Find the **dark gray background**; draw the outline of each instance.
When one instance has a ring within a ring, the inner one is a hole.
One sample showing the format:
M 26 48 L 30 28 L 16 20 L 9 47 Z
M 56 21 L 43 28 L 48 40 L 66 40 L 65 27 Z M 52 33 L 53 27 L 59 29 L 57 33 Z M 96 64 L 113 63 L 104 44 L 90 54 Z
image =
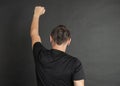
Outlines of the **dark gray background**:
M 0 5 L 0 86 L 36 86 L 36 80 L 34 62 L 31 46 L 31 41 L 29 35 L 30 24 L 31 24 L 33 12 L 35 6 L 40 4 L 45 6 L 46 10 L 46 14 L 41 17 L 40 28 L 40 32 L 42 39 L 43 45 L 49 49 L 50 49 L 49 36 L 50 31 L 57 25 L 59 24 L 63 24 L 67 26 L 70 30 L 72 35 L 72 42 L 68 49 L 67 48 L 67 53 L 79 58 L 82 61 L 86 75 L 86 80 L 85 82 L 86 86 L 120 86 L 120 50 L 120 0 L 40 0 L 1 0 Z

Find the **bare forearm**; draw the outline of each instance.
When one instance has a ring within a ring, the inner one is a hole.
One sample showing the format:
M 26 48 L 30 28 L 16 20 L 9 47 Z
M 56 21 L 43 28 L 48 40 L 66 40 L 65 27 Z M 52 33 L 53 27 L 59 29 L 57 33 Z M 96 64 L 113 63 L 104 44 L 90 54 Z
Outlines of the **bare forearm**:
M 30 34 L 31 38 L 33 35 L 39 35 L 39 16 L 33 15 L 33 18 L 31 26 Z

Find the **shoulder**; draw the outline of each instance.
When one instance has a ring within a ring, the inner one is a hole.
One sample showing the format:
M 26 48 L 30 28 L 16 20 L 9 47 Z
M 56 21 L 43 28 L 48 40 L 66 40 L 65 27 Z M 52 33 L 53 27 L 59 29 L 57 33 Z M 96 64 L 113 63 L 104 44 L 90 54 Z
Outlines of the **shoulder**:
M 71 55 L 66 53 L 66 57 L 70 59 L 71 59 L 72 63 L 75 65 L 76 64 L 77 65 L 81 65 L 81 62 L 79 58 L 77 57 L 75 57 Z
M 43 46 L 41 42 L 35 42 L 33 46 L 33 48 L 37 46 Z
M 81 64 L 81 62 L 79 58 L 75 57 L 73 57 L 75 63 L 77 63 Z
M 46 49 L 41 42 L 36 42 L 35 44 L 34 42 L 33 49 L 33 50 L 37 48 L 38 49 L 42 48 L 40 49 Z
M 77 69 L 81 67 L 82 65 L 82 64 L 81 60 L 77 57 L 76 57 L 69 55 L 71 57 L 71 61 L 73 65 L 72 67 L 75 69 Z
M 36 42 L 33 46 L 33 54 L 34 54 L 38 56 L 39 53 L 43 51 L 44 51 L 48 50 L 40 43 L 42 42 Z
M 73 59 L 72 60 L 76 62 L 80 62 L 80 58 L 79 60 L 78 57 L 75 57 L 71 55 L 66 53 L 67 58 L 68 57 Z

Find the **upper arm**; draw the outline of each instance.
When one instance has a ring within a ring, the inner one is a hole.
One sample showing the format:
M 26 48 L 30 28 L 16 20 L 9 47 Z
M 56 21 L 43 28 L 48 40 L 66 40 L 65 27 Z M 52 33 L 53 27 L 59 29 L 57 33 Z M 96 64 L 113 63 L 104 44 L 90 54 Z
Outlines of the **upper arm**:
M 74 86 L 84 86 L 84 80 L 74 80 Z
M 74 68 L 73 77 L 74 86 L 84 86 L 85 73 L 84 75 L 84 73 L 82 64 L 79 59 L 76 59 L 74 64 Z
M 74 80 L 84 80 L 85 78 L 84 70 L 81 62 L 79 59 L 75 59 L 75 62 L 73 68 L 74 66 L 73 79 Z
M 35 59 L 35 61 L 39 61 L 37 60 L 39 59 L 41 54 L 47 50 L 40 42 L 36 42 L 33 46 L 33 55 Z
M 35 35 L 31 36 L 32 44 L 32 48 L 33 46 L 36 42 L 41 42 L 41 39 L 39 35 Z

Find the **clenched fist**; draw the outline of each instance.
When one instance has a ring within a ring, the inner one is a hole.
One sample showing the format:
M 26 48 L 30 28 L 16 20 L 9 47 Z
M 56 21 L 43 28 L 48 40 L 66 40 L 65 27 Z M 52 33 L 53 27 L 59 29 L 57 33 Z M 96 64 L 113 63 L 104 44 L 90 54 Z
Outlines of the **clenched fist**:
M 45 8 L 41 6 L 36 6 L 34 10 L 34 16 L 38 17 L 44 14 L 45 12 Z

